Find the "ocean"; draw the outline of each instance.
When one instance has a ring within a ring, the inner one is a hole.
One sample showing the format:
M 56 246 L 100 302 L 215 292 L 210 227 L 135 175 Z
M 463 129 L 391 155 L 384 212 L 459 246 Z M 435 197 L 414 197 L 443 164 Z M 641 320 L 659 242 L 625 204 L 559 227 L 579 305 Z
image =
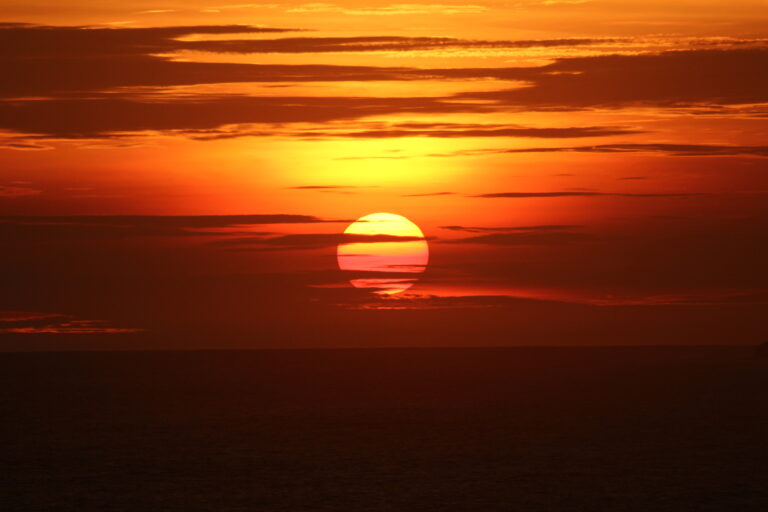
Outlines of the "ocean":
M 754 347 L 495 348 L 9 353 L 0 355 L 0 412 L 2 419 L 0 494 L 2 511 L 211 512 L 250 511 L 426 512 L 433 511 L 768 511 L 768 359 L 755 358 Z

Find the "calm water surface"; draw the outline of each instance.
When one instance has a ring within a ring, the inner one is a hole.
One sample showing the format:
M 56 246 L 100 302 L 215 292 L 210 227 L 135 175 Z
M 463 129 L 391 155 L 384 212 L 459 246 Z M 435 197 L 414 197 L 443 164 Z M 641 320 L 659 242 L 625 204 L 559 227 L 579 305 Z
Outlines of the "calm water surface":
M 552 348 L 50 353 L 0 355 L 0 411 L 2 415 L 2 511 L 522 511 L 768 511 L 768 360 L 754 358 L 750 348 Z

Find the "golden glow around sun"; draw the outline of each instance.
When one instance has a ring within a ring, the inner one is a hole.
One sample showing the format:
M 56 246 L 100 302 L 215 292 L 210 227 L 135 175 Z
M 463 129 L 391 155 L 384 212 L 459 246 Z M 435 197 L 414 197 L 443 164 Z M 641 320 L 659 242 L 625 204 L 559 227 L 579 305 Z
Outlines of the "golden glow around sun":
M 409 288 L 417 281 L 414 275 L 425 271 L 429 255 L 428 244 L 418 226 L 403 216 L 390 213 L 374 213 L 360 218 L 344 230 L 344 235 L 407 237 L 406 241 L 386 241 L 342 243 L 338 246 L 337 254 L 339 266 L 342 270 L 366 276 L 350 279 L 351 284 L 356 287 L 370 290 L 382 294 L 396 294 Z M 381 273 L 383 277 L 376 277 L 376 273 Z

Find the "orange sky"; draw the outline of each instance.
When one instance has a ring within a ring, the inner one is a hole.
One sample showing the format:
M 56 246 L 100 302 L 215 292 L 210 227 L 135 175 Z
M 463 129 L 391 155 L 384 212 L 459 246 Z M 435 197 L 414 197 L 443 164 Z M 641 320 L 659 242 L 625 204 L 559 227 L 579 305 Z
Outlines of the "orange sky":
M 506 2 L 294 2 L 235 4 L 208 2 L 1 2 L 0 58 L 6 67 L 0 79 L 0 222 L 4 283 L 0 307 L 0 348 L 184 347 L 181 337 L 198 346 L 290 346 L 527 344 L 751 343 L 764 337 L 760 321 L 768 290 L 765 274 L 768 177 L 768 2 L 529 0 Z M 353 288 L 336 263 L 336 248 L 351 221 L 374 212 L 394 212 L 416 223 L 429 241 L 430 266 L 415 286 L 396 296 L 379 298 Z M 387 336 L 394 323 L 408 328 L 413 336 Z M 378 334 L 367 341 L 357 331 L 372 325 Z M 35 334 L 61 332 L 59 341 Z

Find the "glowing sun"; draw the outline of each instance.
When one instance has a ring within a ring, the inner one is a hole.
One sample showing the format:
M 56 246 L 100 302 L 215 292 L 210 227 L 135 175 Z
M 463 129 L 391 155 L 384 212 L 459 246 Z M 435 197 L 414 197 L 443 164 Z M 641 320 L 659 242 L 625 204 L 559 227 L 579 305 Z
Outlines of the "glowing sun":
M 340 269 L 361 275 L 350 280 L 351 284 L 358 288 L 364 288 L 382 294 L 393 294 L 401 292 L 411 287 L 418 279 L 413 275 L 422 273 L 426 268 L 429 256 L 428 244 L 418 226 L 403 216 L 390 213 L 373 213 L 360 218 L 346 228 L 343 234 L 353 241 L 340 243 L 336 252 Z M 367 241 L 364 237 L 370 237 L 372 241 Z M 376 273 L 383 274 L 379 278 Z

